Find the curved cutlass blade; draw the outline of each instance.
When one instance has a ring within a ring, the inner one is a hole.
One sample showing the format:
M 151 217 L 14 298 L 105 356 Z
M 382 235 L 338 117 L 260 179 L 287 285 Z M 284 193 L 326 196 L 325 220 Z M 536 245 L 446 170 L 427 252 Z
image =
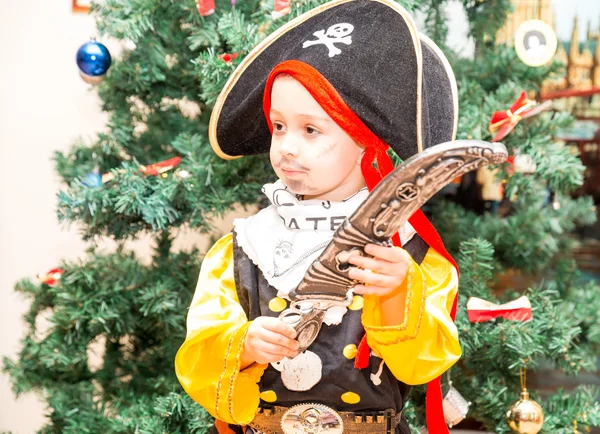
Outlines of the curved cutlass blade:
M 331 242 L 322 253 L 309 267 L 299 286 L 288 294 L 293 306 L 280 314 L 280 319 L 285 320 L 296 328 L 302 349 L 306 349 L 316 337 L 326 309 L 334 305 L 349 305 L 348 291 L 357 283 L 347 275 L 351 265 L 347 261 L 350 252 L 357 251 L 364 256 L 364 246 L 369 243 L 391 245 L 391 237 L 431 197 L 454 179 L 468 172 L 489 164 L 499 164 L 507 160 L 507 150 L 503 144 L 474 140 L 458 140 L 433 146 L 403 162 L 381 181 L 354 213 L 338 227 Z
M 347 291 L 356 283 L 347 276 L 350 266 L 347 261 L 348 251 L 359 250 L 361 254 L 365 254 L 363 248 L 368 243 L 389 244 L 391 238 L 410 217 L 437 192 L 457 177 L 488 164 L 500 164 L 507 159 L 507 150 L 503 144 L 472 140 L 459 140 L 444 143 L 431 147 L 405 161 L 379 183 L 363 203 L 334 233 L 332 242 L 327 246 L 317 260 L 311 264 L 302 282 L 289 294 L 292 301 L 312 298 L 345 299 Z

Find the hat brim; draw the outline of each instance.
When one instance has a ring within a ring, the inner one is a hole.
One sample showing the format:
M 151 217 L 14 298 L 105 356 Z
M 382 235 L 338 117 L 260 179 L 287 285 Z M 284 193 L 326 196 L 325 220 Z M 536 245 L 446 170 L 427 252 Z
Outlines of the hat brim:
M 457 132 L 459 109 L 457 84 L 454 73 L 448 60 L 440 48 L 426 35 L 420 33 L 419 37 L 421 42 L 423 58 L 424 91 L 432 101 L 427 105 L 429 116 L 429 126 L 431 134 L 428 147 L 441 143 L 455 140 Z
M 270 130 L 262 110 L 262 98 L 267 78 L 272 70 L 283 61 L 294 59 L 311 64 L 328 79 L 355 113 L 402 158 L 406 158 L 432 145 L 453 139 L 456 133 L 457 111 L 456 82 L 446 58 L 436 45 L 418 32 L 408 12 L 391 0 L 334 0 L 318 7 L 289 22 L 267 37 L 248 54 L 228 79 L 214 106 L 209 126 L 209 139 L 214 152 L 222 158 L 229 159 L 268 152 L 270 145 Z M 351 21 L 355 24 L 357 30 L 351 35 L 353 44 L 341 45 L 343 56 L 326 56 L 325 44 L 314 50 L 302 50 L 302 42 L 315 37 L 315 29 L 325 29 L 334 23 Z M 367 34 L 361 41 L 361 32 Z M 386 32 L 378 38 L 378 32 Z M 372 25 L 375 21 L 380 27 Z M 424 106 L 428 100 L 431 104 Z

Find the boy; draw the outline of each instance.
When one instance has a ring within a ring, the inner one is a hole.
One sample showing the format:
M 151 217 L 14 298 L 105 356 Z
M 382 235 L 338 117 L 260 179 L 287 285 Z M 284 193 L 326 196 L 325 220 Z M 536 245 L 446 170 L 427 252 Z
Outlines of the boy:
M 390 147 L 404 159 L 428 147 L 454 138 L 457 113 L 454 77 L 438 47 L 417 33 L 409 14 L 389 0 L 336 0 L 317 8 L 283 26 L 248 55 L 224 87 L 211 117 L 210 137 L 213 148 L 223 159 L 269 151 L 278 181 L 263 188 L 272 205 L 249 218 L 235 220 L 233 233 L 221 238 L 206 255 L 188 317 L 188 334 L 176 358 L 176 373 L 185 390 L 215 417 L 218 432 L 250 430 L 261 432 L 359 432 L 363 433 L 410 432 L 401 412 L 411 385 L 429 382 L 440 375 L 461 357 L 458 335 L 450 315 L 458 285 L 457 269 L 430 224 L 417 212 L 395 237 L 396 247 L 369 245 L 364 249 L 371 257 L 352 256 L 353 299 L 348 308 L 330 308 L 317 338 L 306 351 L 299 354 L 295 329 L 277 318 L 289 305 L 287 294 L 299 284 L 309 266 L 331 240 L 336 227 L 356 210 L 376 184 L 393 168 L 386 151 Z M 428 423 L 431 434 L 445 432 L 443 422 Z

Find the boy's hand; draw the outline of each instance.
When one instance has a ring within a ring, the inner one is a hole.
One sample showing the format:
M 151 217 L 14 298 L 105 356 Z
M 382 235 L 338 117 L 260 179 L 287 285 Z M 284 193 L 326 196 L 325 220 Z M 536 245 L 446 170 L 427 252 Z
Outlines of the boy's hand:
M 244 348 L 241 358 L 242 368 L 249 365 L 254 362 L 262 364 L 281 361 L 285 356 L 292 357 L 298 356 L 299 343 L 295 340 L 297 332 L 294 328 L 275 317 L 260 316 L 253 321 L 249 328 L 245 339 Z
M 397 247 L 389 247 L 372 244 L 366 244 L 364 251 L 374 258 L 365 257 L 358 254 L 351 255 L 348 262 L 358 267 L 349 270 L 349 277 L 365 284 L 359 284 L 354 287 L 354 293 L 359 294 L 365 294 L 381 296 L 386 296 L 395 295 L 407 274 L 409 263 L 409 254 L 404 250 Z

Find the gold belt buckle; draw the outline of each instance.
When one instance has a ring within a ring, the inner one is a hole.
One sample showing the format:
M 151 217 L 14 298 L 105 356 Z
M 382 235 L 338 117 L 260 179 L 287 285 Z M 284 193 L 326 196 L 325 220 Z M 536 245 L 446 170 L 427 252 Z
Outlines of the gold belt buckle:
M 333 409 L 325 405 L 316 403 L 305 403 L 295 405 L 289 408 L 283 415 L 281 421 L 281 428 L 285 434 L 343 434 L 343 422 L 341 416 Z

